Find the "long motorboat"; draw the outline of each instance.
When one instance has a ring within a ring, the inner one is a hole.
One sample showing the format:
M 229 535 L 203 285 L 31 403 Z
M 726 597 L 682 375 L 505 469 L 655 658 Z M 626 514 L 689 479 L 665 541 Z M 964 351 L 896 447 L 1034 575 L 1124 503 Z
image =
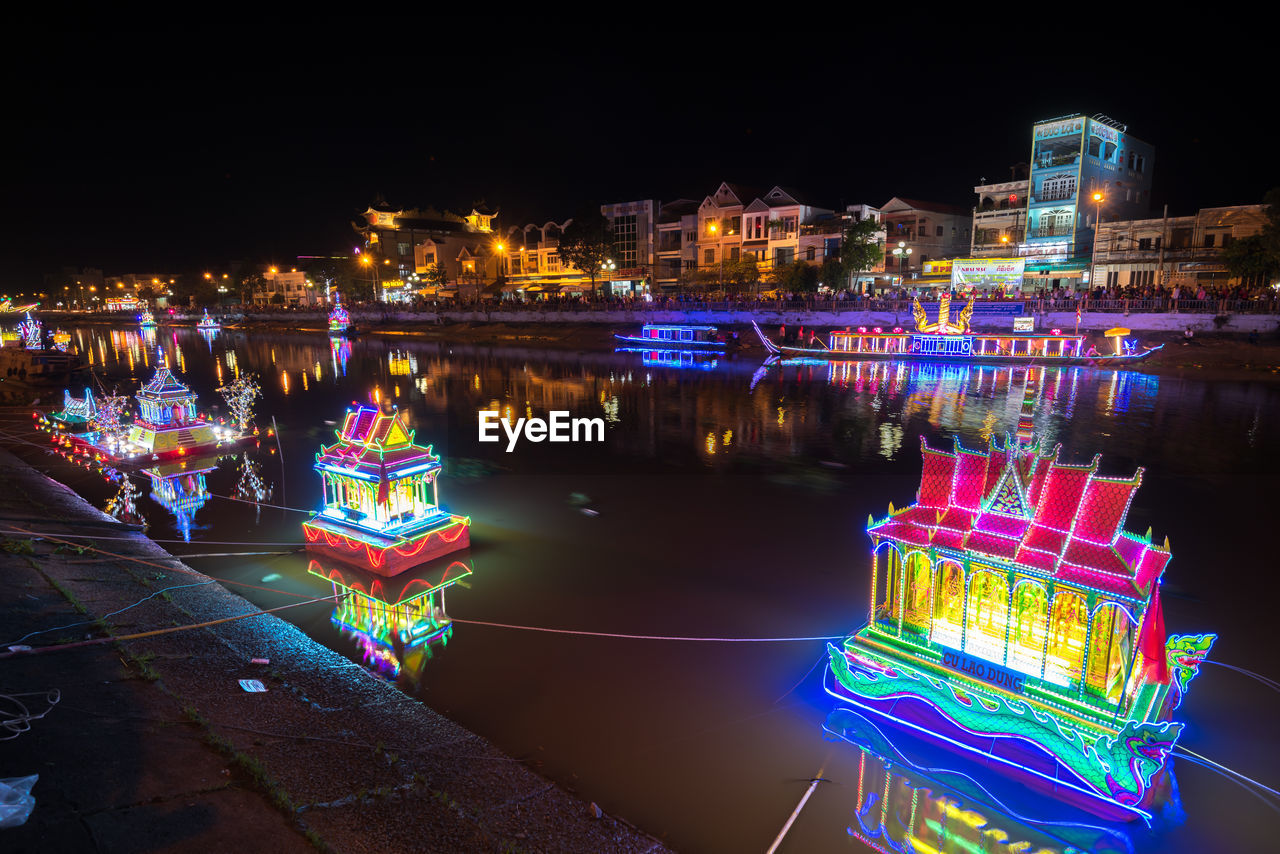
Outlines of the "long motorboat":
M 638 346 L 648 350 L 660 348 L 671 349 L 725 351 L 729 344 L 718 332 L 717 327 L 708 325 L 664 324 L 645 324 L 638 336 L 613 333 L 616 339 L 630 346 Z
M 970 301 L 953 322 L 950 316 L 950 297 L 944 294 L 940 301 L 937 321 L 930 322 L 918 299 L 913 307 L 917 326 L 913 332 L 902 328 L 862 327 L 831 331 L 825 344 L 815 335 L 797 346 L 775 343 L 752 321 L 757 333 L 768 352 L 782 357 L 843 361 L 861 359 L 889 359 L 996 363 L 1116 366 L 1143 361 L 1164 347 L 1140 348 L 1128 329 L 1116 328 L 1106 331 L 1106 337 L 1115 341 L 1107 353 L 1087 344 L 1086 335 L 1067 333 L 1055 329 L 1047 333 L 1029 332 L 974 332 L 968 327 L 974 300 Z

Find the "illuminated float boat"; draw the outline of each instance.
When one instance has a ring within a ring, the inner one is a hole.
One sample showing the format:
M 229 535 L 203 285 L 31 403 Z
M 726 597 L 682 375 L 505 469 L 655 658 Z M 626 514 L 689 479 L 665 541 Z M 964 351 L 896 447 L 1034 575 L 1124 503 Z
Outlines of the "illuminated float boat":
M 18 325 L 18 346 L 0 346 L 0 379 L 7 381 L 15 380 L 36 383 L 48 381 L 65 381 L 73 373 L 83 368 L 84 364 L 79 356 L 54 347 L 45 347 L 45 334 L 42 322 L 28 312 L 23 320 Z
M 872 543 L 872 595 L 867 626 L 837 647 L 830 644 L 826 689 L 840 700 L 875 711 L 948 744 L 991 757 L 994 765 L 1023 774 L 1062 797 L 1082 798 L 1102 809 L 1148 816 L 1158 781 L 1183 725 L 1170 720 L 1216 636 L 1166 636 L 1158 586 L 1170 556 L 1169 547 L 1122 529 L 1130 502 L 1141 481 L 1142 469 L 1126 479 L 1098 475 L 1099 457 L 1082 466 L 1059 462 L 1059 447 L 1042 454 L 1025 423 L 1019 431 L 1027 439 L 979 450 L 937 451 L 922 441 L 923 473 L 916 503 L 867 524 Z
M 242 438 L 232 430 L 202 419 L 196 412 L 197 395 L 175 377 L 166 362 L 163 351 L 159 351 L 156 375 L 135 395 L 139 408 L 139 415 L 130 427 L 124 450 L 126 456 L 140 455 L 155 460 L 201 455 Z
M 341 303 L 340 294 L 335 293 L 334 306 L 328 317 L 329 334 L 335 336 L 347 335 L 351 330 L 351 323 L 349 314 Z
M 324 508 L 303 525 L 308 550 L 364 568 L 383 576 L 392 576 L 420 563 L 469 546 L 469 517 L 448 513 L 439 505 L 438 478 L 443 466 L 430 446 L 417 446 L 395 407 L 385 400 L 381 408 L 367 407 L 350 408 L 338 433 L 338 442 L 317 454 L 315 467 L 324 480 Z
M 658 324 L 645 324 L 638 336 L 629 336 L 613 333 L 616 339 L 628 345 L 639 347 L 646 350 L 674 348 L 678 349 L 723 351 L 727 349 L 728 344 L 718 332 L 716 326 L 702 325 Z
M 149 309 L 145 309 L 139 317 L 139 324 L 142 329 L 156 329 L 157 325 L 153 315 Z
M 91 389 L 85 387 L 84 398 L 73 398 L 69 391 L 64 389 L 64 404 L 63 409 L 49 416 L 56 428 L 71 433 L 86 433 L 91 431 L 98 413 L 98 409 L 94 398 Z
M 338 603 L 331 617 L 332 624 L 358 644 L 366 665 L 392 680 L 403 676 L 416 683 L 435 645 L 447 645 L 453 625 L 445 609 L 445 590 L 470 575 L 473 570 L 468 563 L 456 560 L 438 560 L 416 567 L 392 579 L 382 578 L 362 569 L 312 560 L 307 571 L 330 582 Z
M 197 324 L 197 328 L 203 331 L 217 331 L 221 328 L 219 322 L 210 317 L 206 307 L 202 318 Z
M 770 353 L 787 358 L 829 360 L 892 359 L 1019 364 L 1121 366 L 1145 360 L 1164 347 L 1140 348 L 1127 329 L 1110 329 L 1105 336 L 1114 340 L 1101 350 L 1086 344 L 1086 336 L 1053 330 L 1048 333 L 1024 332 L 973 332 L 969 326 L 974 302 L 972 298 L 953 322 L 950 316 L 950 295 L 945 293 L 940 297 L 938 321 L 930 321 L 918 300 L 914 303 L 916 331 L 907 331 L 899 327 L 887 330 L 881 327 L 850 329 L 830 332 L 826 344 L 817 339 L 809 346 L 791 346 L 773 343 L 753 321 L 759 338 Z

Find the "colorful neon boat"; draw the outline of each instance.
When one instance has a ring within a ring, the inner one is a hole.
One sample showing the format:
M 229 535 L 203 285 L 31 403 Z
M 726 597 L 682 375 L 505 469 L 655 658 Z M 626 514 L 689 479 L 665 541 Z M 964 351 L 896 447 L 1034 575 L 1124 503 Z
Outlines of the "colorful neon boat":
M 413 566 L 469 546 L 470 518 L 445 511 L 439 504 L 438 477 L 443 468 L 439 456 L 432 454 L 432 446 L 417 446 L 395 407 L 386 401 L 381 408 L 367 407 L 350 408 L 338 433 L 338 442 L 317 454 L 315 467 L 324 480 L 324 509 L 303 524 L 307 550 L 357 566 L 383 576 L 393 576 Z
M 922 441 L 923 473 L 916 503 L 868 522 L 872 545 L 872 595 L 867 626 L 837 647 L 829 644 L 828 692 L 842 701 L 874 711 L 953 746 L 990 757 L 998 767 L 1021 774 L 1061 796 L 1083 798 L 1107 815 L 1149 816 L 1161 773 L 1184 725 L 1170 719 L 1217 636 L 1166 636 L 1158 586 L 1171 554 L 1168 547 L 1122 529 L 1130 502 L 1141 481 L 1142 470 L 1127 478 L 1100 477 L 1097 457 L 1084 466 L 1060 463 L 1058 446 L 1044 454 L 1030 438 L 980 450 L 937 451 Z
M 93 430 L 93 424 L 98 412 L 96 402 L 90 389 L 86 387 L 83 398 L 73 398 L 68 390 L 64 389 L 64 405 L 62 409 L 48 417 L 58 429 L 71 433 L 85 433 Z
M 197 324 L 197 328 L 203 331 L 217 331 L 221 329 L 219 322 L 210 317 L 206 307 L 202 318 Z
M 157 324 L 153 315 L 149 309 L 144 309 L 139 318 L 139 324 L 142 329 L 155 329 Z
M 718 332 L 716 326 L 702 325 L 660 324 L 645 324 L 638 336 L 629 336 L 613 333 L 616 339 L 626 344 L 650 350 L 660 348 L 671 348 L 691 350 L 708 350 L 723 351 L 727 349 L 728 344 Z
M 831 331 L 825 344 L 814 336 L 809 346 L 792 346 L 775 343 L 753 322 L 757 334 L 769 353 L 783 357 L 822 360 L 893 359 L 1018 364 L 1122 366 L 1145 360 L 1164 347 L 1140 348 L 1127 329 L 1110 329 L 1106 336 L 1115 342 L 1101 350 L 1087 344 L 1086 336 L 1053 330 L 1047 333 L 1025 332 L 974 332 L 969 328 L 975 299 L 970 300 L 953 322 L 950 315 L 950 296 L 944 293 L 939 300 L 938 320 L 930 321 L 923 306 L 916 299 L 914 306 L 916 329 L 869 327 Z
M 330 335 L 339 336 L 347 334 L 351 328 L 351 323 L 348 311 L 342 306 L 340 294 L 335 293 L 334 302 L 334 306 L 328 317 L 328 325 Z

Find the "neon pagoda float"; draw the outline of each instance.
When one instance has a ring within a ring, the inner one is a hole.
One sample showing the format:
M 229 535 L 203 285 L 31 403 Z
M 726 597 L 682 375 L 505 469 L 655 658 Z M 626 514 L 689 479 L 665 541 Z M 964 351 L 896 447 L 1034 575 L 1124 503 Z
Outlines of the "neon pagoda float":
M 390 577 L 420 563 L 469 546 L 469 517 L 448 513 L 439 505 L 438 478 L 443 465 L 430 446 L 417 446 L 395 407 L 385 400 L 381 408 L 363 406 L 348 410 L 336 444 L 321 449 L 314 464 L 324 480 L 324 508 L 303 525 L 307 550 Z
M 367 666 L 389 679 L 404 677 L 414 684 L 418 682 L 435 646 L 446 646 L 452 634 L 453 624 L 445 609 L 445 592 L 449 587 L 472 574 L 473 570 L 468 562 L 448 559 L 421 565 L 391 579 L 382 578 L 367 571 L 337 563 L 312 560 L 307 571 L 332 583 L 337 604 L 331 616 L 331 623 L 356 643 Z
M 1169 547 L 1122 529 L 1131 499 L 1141 482 L 1142 470 L 1127 478 L 1100 477 L 1098 456 L 1086 465 L 1066 465 L 1058 460 L 1059 447 L 1045 454 L 1029 439 L 980 450 L 935 451 L 922 441 L 923 473 L 916 503 L 868 522 L 872 546 L 872 595 L 867 626 L 829 651 L 826 690 L 842 701 L 876 712 L 911 730 L 986 759 L 992 767 L 1011 772 L 1095 814 L 1114 819 L 1149 818 L 1173 748 L 1184 725 L 1170 720 L 1216 636 L 1166 636 L 1158 586 L 1170 557 Z
M 139 317 L 139 327 L 145 330 L 149 329 L 153 330 L 157 328 L 157 324 L 152 313 L 149 309 L 144 309 L 142 313 Z
M 82 399 L 72 397 L 69 390 L 64 390 L 64 405 L 62 410 L 52 414 L 49 419 L 57 429 L 72 433 L 85 433 L 91 431 L 98 413 L 98 408 L 90 388 L 86 388 Z
M 24 320 L 19 323 L 18 328 L 23 348 L 30 350 L 39 350 L 44 349 L 44 335 L 43 326 L 40 320 L 34 317 L 28 312 Z
M 167 365 L 164 354 L 159 351 L 156 375 L 135 395 L 139 408 L 139 415 L 130 427 L 125 450 L 131 454 L 144 454 L 158 460 L 199 454 L 214 450 L 223 444 L 237 441 L 240 437 L 233 431 L 202 419 L 196 412 L 197 395 L 175 377 Z
M 328 317 L 329 331 L 330 335 L 339 336 L 347 334 L 351 324 L 349 315 L 346 309 L 342 306 L 340 294 L 335 293 L 335 297 L 334 306 Z
M 207 308 L 205 308 L 202 319 L 197 324 L 198 329 L 205 332 L 215 332 L 221 329 L 219 322 L 210 317 Z

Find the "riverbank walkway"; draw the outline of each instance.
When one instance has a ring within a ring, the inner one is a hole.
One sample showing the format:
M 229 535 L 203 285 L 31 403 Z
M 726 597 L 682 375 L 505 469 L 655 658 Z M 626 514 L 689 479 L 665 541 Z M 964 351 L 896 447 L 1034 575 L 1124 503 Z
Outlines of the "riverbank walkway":
M 228 851 L 603 852 L 663 852 L 661 843 L 575 797 L 386 682 L 176 560 L 147 538 L 129 530 L 0 447 L 0 694 L 18 696 L 32 719 L 24 720 L 13 700 L 0 696 L 0 778 L 38 774 L 33 814 L 19 827 L 0 830 L 0 849 L 7 852 Z M 260 680 L 266 692 L 243 691 L 241 680 Z

